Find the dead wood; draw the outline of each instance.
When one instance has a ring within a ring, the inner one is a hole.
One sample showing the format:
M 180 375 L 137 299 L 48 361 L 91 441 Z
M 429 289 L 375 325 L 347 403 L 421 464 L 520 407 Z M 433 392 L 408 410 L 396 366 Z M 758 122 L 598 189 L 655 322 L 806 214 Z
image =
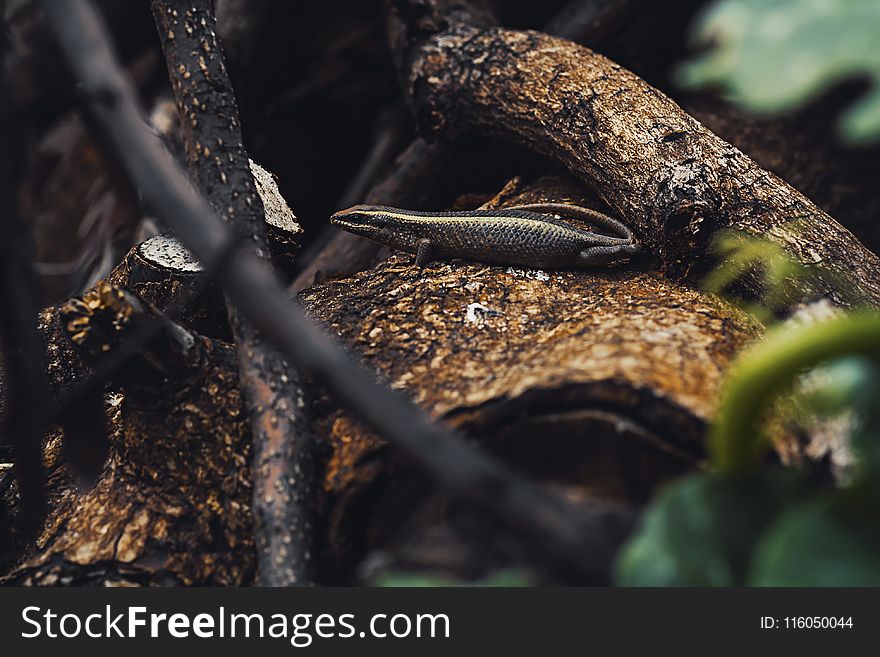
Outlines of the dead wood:
M 58 455 L 59 433 L 50 442 L 47 458 L 51 468 L 52 510 L 34 548 L 34 553 L 5 579 L 6 583 L 37 585 L 76 584 L 128 585 L 241 584 L 252 581 L 255 566 L 250 517 L 249 434 L 231 346 L 193 334 L 157 314 L 134 297 L 104 282 L 81 299 L 71 300 L 59 313 L 61 329 L 83 358 L 94 367 L 119 350 L 127 348 L 126 341 L 147 324 L 156 325 L 142 351 L 128 357 L 114 372 L 113 393 L 108 398 L 108 421 L 112 427 L 110 457 L 95 485 L 83 491 L 77 489 Z
M 820 274 L 800 285 L 800 300 L 824 294 L 843 307 L 880 302 L 880 260 L 834 220 L 797 191 L 703 127 L 666 96 L 610 60 L 574 43 L 538 33 L 495 28 L 465 3 L 445 0 L 396 0 L 391 5 L 390 31 L 398 68 L 419 123 L 424 130 L 447 139 L 471 132 L 488 134 L 521 143 L 560 162 L 591 187 L 635 229 L 670 277 L 700 274 L 710 262 L 709 251 L 713 239 L 721 229 L 762 236 L 777 242 L 797 261 Z

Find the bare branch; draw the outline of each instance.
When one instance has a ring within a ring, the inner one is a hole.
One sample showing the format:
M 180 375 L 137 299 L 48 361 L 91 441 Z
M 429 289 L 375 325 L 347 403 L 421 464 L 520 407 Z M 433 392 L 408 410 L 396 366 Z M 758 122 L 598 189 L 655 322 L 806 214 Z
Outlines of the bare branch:
M 2 443 L 9 437 L 15 449 L 15 470 L 21 491 L 25 530 L 31 532 L 38 528 L 45 510 L 44 476 L 41 455 L 41 446 L 47 425 L 44 416 L 34 411 L 44 407 L 48 394 L 45 357 L 36 324 L 39 297 L 32 259 L 31 239 L 18 211 L 18 189 L 20 165 L 20 129 L 12 110 L 5 65 L 0 65 L 0 185 L 0 307 L 0 361 L 4 365 L 7 413 Z M 0 30 L 0 55 L 6 55 L 5 30 Z
M 237 349 L 242 386 L 247 394 L 254 448 L 252 469 L 253 489 L 253 510 L 260 582 L 270 587 L 312 584 L 312 512 L 315 474 L 313 460 L 314 440 L 301 407 L 302 388 L 299 374 L 284 361 L 283 356 L 266 344 L 258 330 L 228 301 L 227 308 Z M 225 218 L 252 244 L 257 257 L 269 260 L 264 211 L 244 147 L 234 94 L 217 36 L 212 0 L 153 0 L 152 7 L 167 63 L 181 123 L 190 176 L 219 217 Z

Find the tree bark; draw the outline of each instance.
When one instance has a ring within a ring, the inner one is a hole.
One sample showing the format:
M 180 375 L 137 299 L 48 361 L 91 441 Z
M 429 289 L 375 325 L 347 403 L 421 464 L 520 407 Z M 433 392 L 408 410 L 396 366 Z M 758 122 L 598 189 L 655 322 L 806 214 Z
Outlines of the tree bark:
M 130 294 L 103 282 L 81 299 L 70 300 L 59 313 L 61 330 L 87 362 L 96 367 L 114 352 L 126 348 L 126 341 L 148 324 L 157 326 L 142 351 L 128 357 L 114 374 L 113 393 L 108 398 L 108 422 L 112 428 L 110 456 L 96 484 L 82 492 L 71 479 L 56 449 L 62 437 L 56 432 L 50 441 L 46 458 L 53 473 L 50 482 L 52 508 L 31 556 L 5 578 L 4 583 L 35 585 L 80 584 L 121 585 L 237 585 L 253 582 L 255 563 L 250 510 L 250 487 L 247 464 L 250 453 L 248 419 L 239 388 L 232 346 L 196 335 L 158 315 Z

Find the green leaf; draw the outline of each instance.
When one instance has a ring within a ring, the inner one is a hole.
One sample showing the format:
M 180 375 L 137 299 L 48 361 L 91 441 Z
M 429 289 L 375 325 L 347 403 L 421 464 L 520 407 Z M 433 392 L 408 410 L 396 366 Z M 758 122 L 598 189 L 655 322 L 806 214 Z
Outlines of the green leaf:
M 880 534 L 876 517 L 877 500 L 856 490 L 803 504 L 784 514 L 757 545 L 754 565 L 748 584 L 761 586 L 880 586 Z
M 716 0 L 694 25 L 694 37 L 698 44 L 712 46 L 708 51 L 681 66 L 678 72 L 680 81 L 688 87 L 721 86 L 733 101 L 755 112 L 771 114 L 793 109 L 815 97 L 833 84 L 845 78 L 866 77 L 872 85 L 870 92 L 841 117 L 840 127 L 845 138 L 861 142 L 880 137 L 880 6 L 876 0 Z
M 742 477 L 725 477 L 715 474 L 703 474 L 690 477 L 667 488 L 646 513 L 641 527 L 622 551 L 616 565 L 616 582 L 628 586 L 726 586 L 743 584 L 753 547 L 762 532 L 786 503 L 793 498 L 800 487 L 790 473 L 772 472 Z

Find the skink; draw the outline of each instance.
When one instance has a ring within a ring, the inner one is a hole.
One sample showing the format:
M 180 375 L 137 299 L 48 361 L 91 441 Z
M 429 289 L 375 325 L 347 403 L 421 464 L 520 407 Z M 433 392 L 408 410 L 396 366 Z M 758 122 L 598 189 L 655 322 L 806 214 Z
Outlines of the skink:
M 635 255 L 641 248 L 629 228 L 616 219 L 593 209 L 560 203 L 541 203 L 515 206 L 497 210 L 480 210 L 437 212 L 413 211 L 381 206 L 360 205 L 338 212 L 331 217 L 331 223 L 347 231 L 399 250 L 416 254 L 416 265 L 423 266 L 435 259 L 459 258 L 491 263 L 517 265 L 537 268 L 558 269 L 602 265 Z M 610 230 L 617 235 L 607 235 L 580 228 L 563 221 L 561 217 L 578 218 Z

